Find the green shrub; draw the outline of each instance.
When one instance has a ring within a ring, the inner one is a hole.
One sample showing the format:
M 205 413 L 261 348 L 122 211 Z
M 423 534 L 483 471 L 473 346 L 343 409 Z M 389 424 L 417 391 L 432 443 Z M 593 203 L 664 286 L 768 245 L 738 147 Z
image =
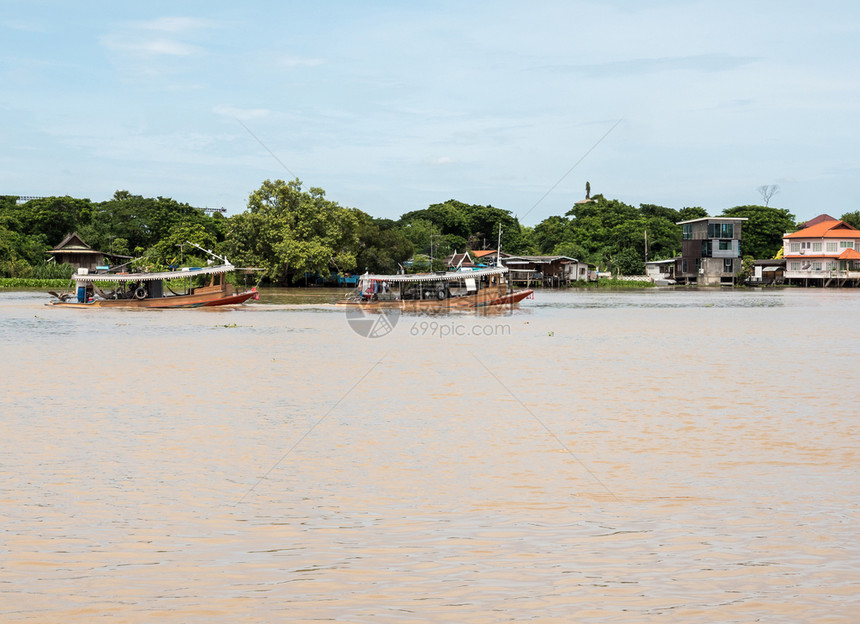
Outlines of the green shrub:
M 33 267 L 29 277 L 37 279 L 63 279 L 68 280 L 77 271 L 72 265 L 66 264 L 45 263 Z
M 0 278 L 0 289 L 62 289 L 70 287 L 70 279 L 45 279 L 23 278 Z

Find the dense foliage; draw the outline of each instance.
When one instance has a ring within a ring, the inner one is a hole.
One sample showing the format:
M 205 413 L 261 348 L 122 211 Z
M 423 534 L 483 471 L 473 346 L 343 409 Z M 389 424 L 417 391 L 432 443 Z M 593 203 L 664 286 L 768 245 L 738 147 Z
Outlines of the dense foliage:
M 616 200 L 609 200 L 601 195 L 596 195 L 588 200 L 576 203 L 564 216 L 552 216 L 535 226 L 533 237 L 540 253 L 562 255 L 574 257 L 621 274 L 644 274 L 644 261 L 675 257 L 681 250 L 681 229 L 677 226 L 678 221 L 708 216 L 702 208 L 685 208 L 680 211 L 655 205 L 644 204 L 637 208 Z
M 783 237 L 785 233 L 793 231 L 796 227 L 794 216 L 786 210 L 762 206 L 737 206 L 723 211 L 724 216 L 748 218 L 747 222 L 743 224 L 742 235 L 742 247 L 743 255 L 761 259 L 773 258 L 783 246 Z
M 427 268 L 431 258 L 435 269 L 443 268 L 442 259 L 454 252 L 497 248 L 501 231 L 501 248 L 508 253 L 562 255 L 583 260 L 605 270 L 628 275 L 644 273 L 644 261 L 676 257 L 681 250 L 681 221 L 708 216 L 702 208 L 689 207 L 678 210 L 648 203 L 635 207 L 599 194 L 577 203 L 564 215 L 552 215 L 532 228 L 522 226 L 512 212 L 487 205 L 471 205 L 452 199 L 401 215 L 400 220 L 381 219 L 326 199 L 322 188 L 303 189 L 301 181 L 266 180 L 250 195 L 246 211 L 230 217 L 208 213 L 166 197 L 147 198 L 118 190 L 109 201 L 99 202 L 68 197 L 49 197 L 18 204 L 15 197 L 0 197 L 0 277 L 27 278 L 64 278 L 72 273 L 71 267 L 48 264 L 49 251 L 75 230 L 93 249 L 138 258 L 147 266 L 161 267 L 177 263 L 202 263 L 206 259 L 200 250 L 183 244 L 187 241 L 227 256 L 235 265 L 261 267 L 269 281 L 279 284 L 299 283 L 303 278 L 347 272 L 393 273 L 404 267 Z M 769 259 L 781 248 L 783 234 L 797 228 L 792 213 L 768 206 L 740 206 L 724 210 L 723 216 L 745 217 L 743 255 Z M 847 222 L 860 226 L 860 212 L 842 215 Z

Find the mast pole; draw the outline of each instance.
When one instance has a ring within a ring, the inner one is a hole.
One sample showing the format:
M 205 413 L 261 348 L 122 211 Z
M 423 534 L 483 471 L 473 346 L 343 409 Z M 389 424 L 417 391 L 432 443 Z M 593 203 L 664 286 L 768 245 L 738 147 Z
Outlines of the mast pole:
M 499 223 L 498 241 L 497 248 L 497 268 L 501 267 L 501 241 L 502 225 L 500 221 Z M 506 289 L 510 292 L 512 290 L 512 286 L 511 281 L 506 279 L 507 284 L 508 288 Z M 501 279 L 501 274 L 498 278 Z

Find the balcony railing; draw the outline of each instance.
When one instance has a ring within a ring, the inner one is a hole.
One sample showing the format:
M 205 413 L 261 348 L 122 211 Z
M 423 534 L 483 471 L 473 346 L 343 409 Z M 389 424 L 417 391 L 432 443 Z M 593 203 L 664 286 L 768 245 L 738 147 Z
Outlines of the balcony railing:
M 846 278 L 851 279 L 860 279 L 860 271 L 854 270 L 846 271 L 848 270 L 785 270 L 784 277 L 788 279 L 823 279 L 837 278 L 842 279 Z

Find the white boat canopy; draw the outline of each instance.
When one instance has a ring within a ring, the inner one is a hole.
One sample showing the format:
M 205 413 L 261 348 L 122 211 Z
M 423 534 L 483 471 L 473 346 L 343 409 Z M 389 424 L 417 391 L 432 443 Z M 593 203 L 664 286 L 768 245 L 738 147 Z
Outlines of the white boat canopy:
M 134 282 L 182 279 L 202 275 L 220 274 L 235 271 L 235 267 L 229 264 L 205 267 L 186 267 L 181 270 L 149 273 L 113 273 L 91 274 L 76 274 L 71 277 L 78 283 L 109 282 Z
M 508 269 L 505 267 L 497 267 L 475 270 L 466 270 L 453 272 L 437 273 L 406 274 L 386 275 L 375 275 L 365 274 L 360 276 L 361 281 L 383 281 L 391 283 L 404 282 L 412 283 L 417 282 L 426 282 L 449 281 L 480 278 L 485 276 L 500 275 L 507 273 Z

